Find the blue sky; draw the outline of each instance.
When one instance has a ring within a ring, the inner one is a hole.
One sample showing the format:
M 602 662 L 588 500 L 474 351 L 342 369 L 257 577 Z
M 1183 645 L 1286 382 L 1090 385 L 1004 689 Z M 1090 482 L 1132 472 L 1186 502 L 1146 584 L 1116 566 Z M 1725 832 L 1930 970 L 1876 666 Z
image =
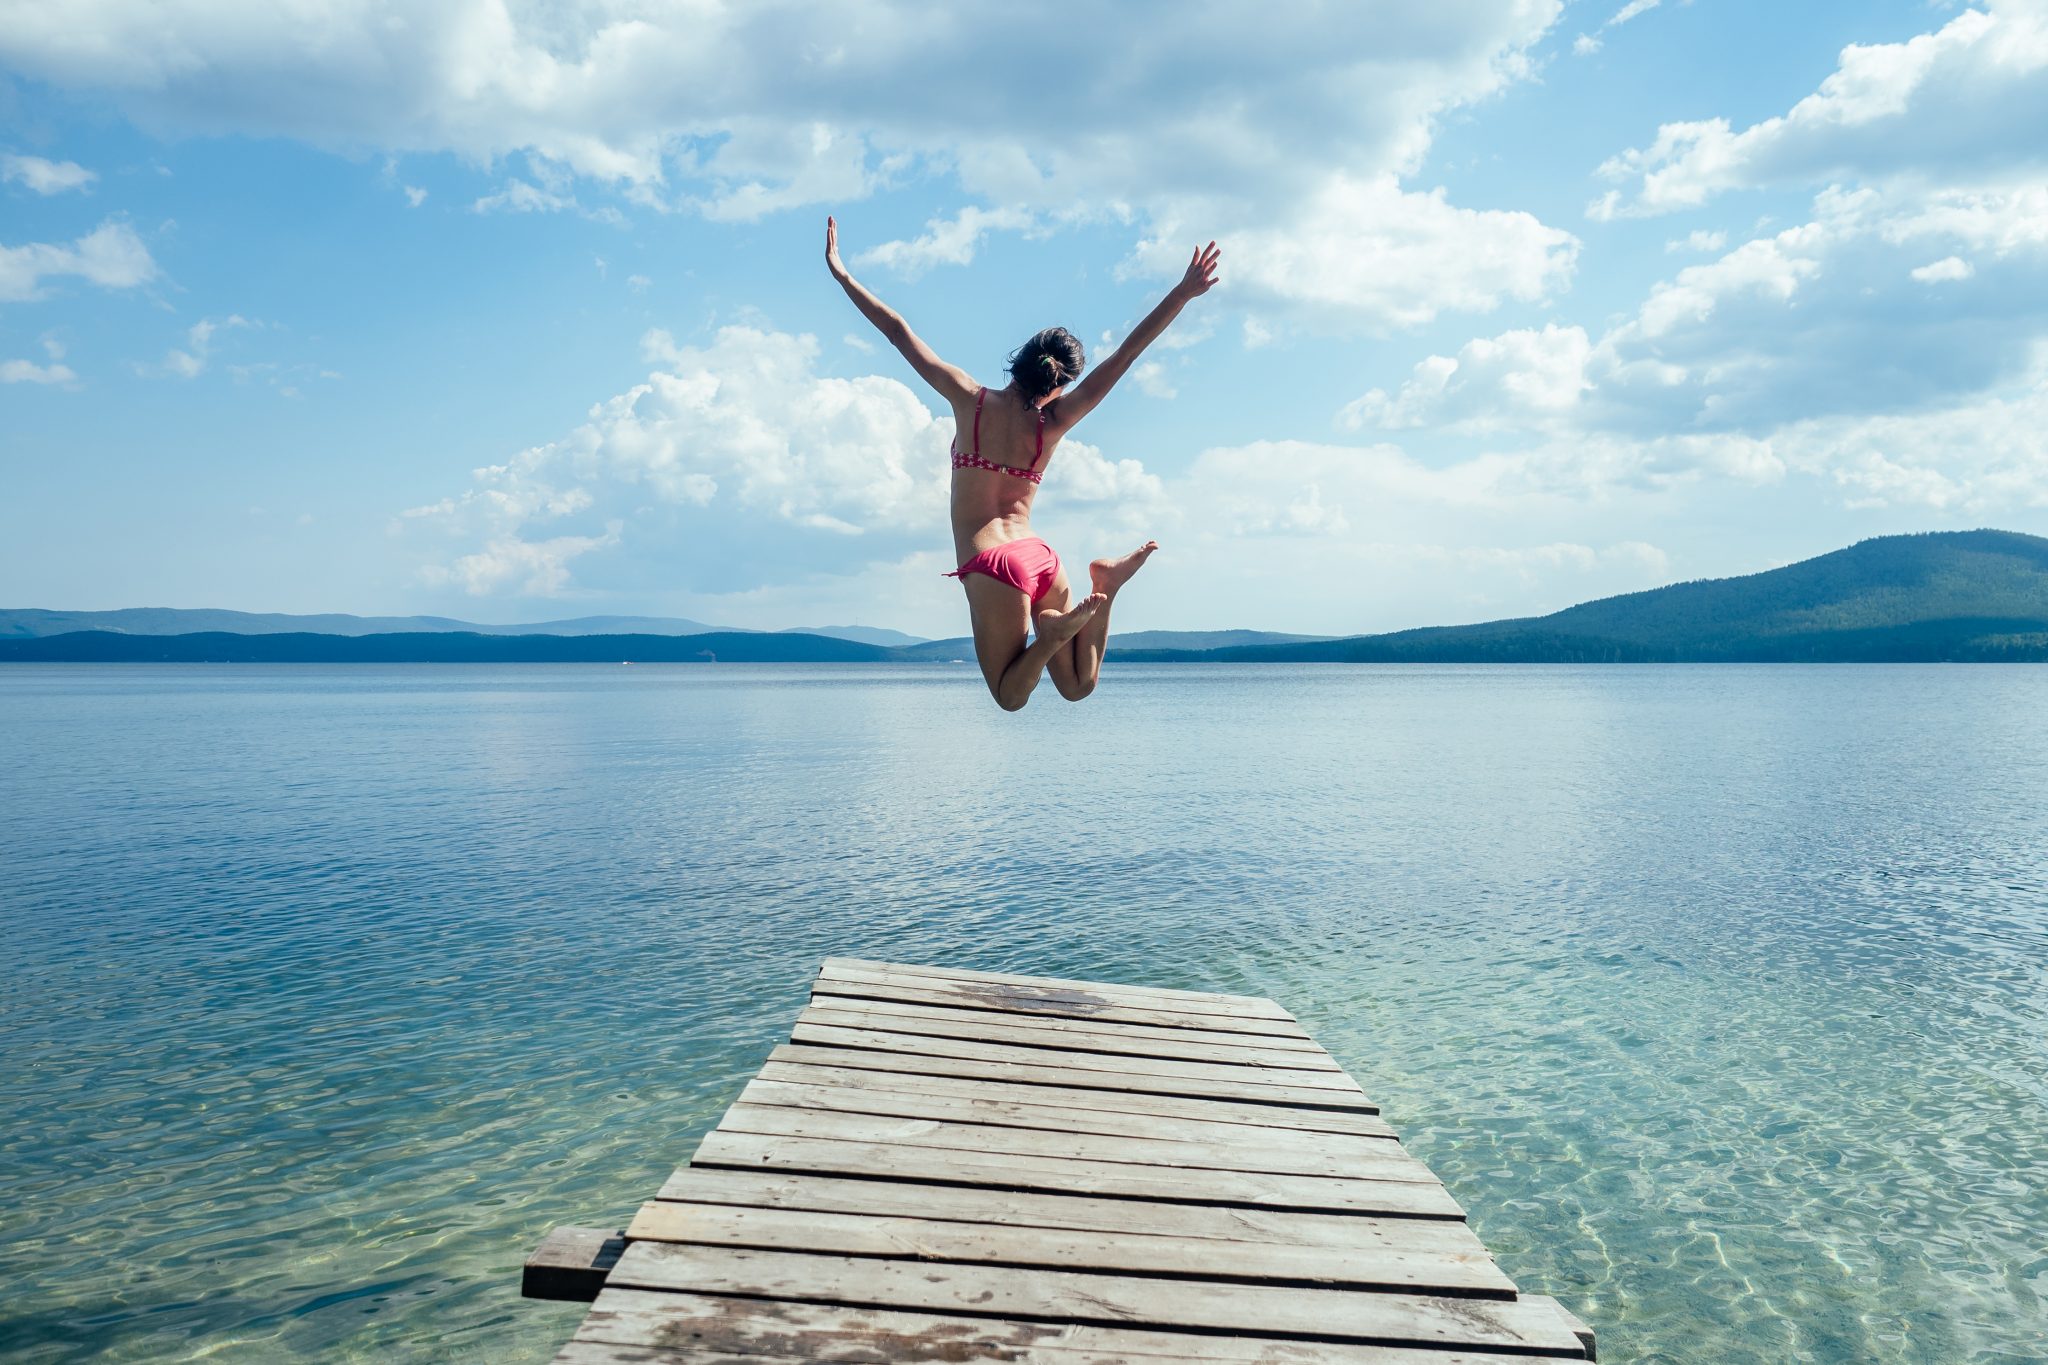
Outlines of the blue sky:
M 833 287 L 820 262 L 822 217 L 837 212 L 853 268 L 948 356 L 987 381 L 1029 332 L 1060 322 L 1099 353 L 1150 305 L 1197 242 L 1221 241 L 1224 281 L 1065 446 L 1040 496 L 1039 529 L 1070 562 L 1157 537 L 1165 548 L 1119 607 L 1119 629 L 1255 627 L 1338 633 L 1531 613 L 1678 579 L 1757 571 L 1881 533 L 1988 525 L 2048 534 L 2048 3 L 1457 0 L 1419 5 L 1131 5 L 1048 27 L 1028 7 L 886 3 L 243 4 L 17 0 L 0 17 L 0 605 L 444 613 L 494 621 L 641 611 L 759 627 L 858 622 L 939 636 L 965 629 L 943 507 L 948 420 Z

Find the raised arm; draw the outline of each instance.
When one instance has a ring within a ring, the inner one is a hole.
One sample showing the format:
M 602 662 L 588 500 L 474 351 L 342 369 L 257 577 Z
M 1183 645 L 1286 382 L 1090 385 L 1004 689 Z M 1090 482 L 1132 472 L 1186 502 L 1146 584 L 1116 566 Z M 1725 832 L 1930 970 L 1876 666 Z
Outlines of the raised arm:
M 957 405 L 973 397 L 977 391 L 973 381 L 964 371 L 943 361 L 909 326 L 903 318 L 853 278 L 841 261 L 838 250 L 836 220 L 827 216 L 826 259 L 829 270 L 859 310 L 904 357 L 918 374 L 948 402 Z
M 1100 403 L 1150 344 L 1160 336 L 1190 301 L 1204 294 L 1217 282 L 1218 250 L 1214 241 L 1195 251 L 1183 277 L 1108 357 L 1103 360 L 1053 404 L 1049 414 L 1062 429 L 1070 429 Z

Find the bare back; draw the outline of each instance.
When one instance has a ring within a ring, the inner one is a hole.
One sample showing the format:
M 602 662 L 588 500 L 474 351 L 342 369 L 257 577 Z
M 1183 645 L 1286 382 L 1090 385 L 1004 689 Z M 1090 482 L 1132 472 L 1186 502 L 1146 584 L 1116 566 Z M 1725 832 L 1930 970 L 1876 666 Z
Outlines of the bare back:
M 982 550 L 1031 535 L 1030 514 L 1039 485 L 1015 475 L 981 468 L 956 468 L 952 471 L 951 509 L 956 555 L 963 562 Z M 987 390 L 978 419 L 979 454 L 988 461 L 1018 469 L 1045 470 L 1065 432 L 1057 417 L 1057 401 L 1046 405 L 1040 453 L 1040 410 L 1025 406 L 1008 390 Z M 956 426 L 955 451 L 976 451 L 976 400 L 972 395 L 966 401 L 953 403 Z

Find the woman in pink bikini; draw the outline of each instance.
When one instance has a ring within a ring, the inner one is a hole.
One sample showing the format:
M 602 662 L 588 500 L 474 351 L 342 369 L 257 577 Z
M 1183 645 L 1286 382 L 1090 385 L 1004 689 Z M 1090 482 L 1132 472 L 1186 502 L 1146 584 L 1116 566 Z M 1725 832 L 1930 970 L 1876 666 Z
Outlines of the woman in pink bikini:
M 838 254 L 836 220 L 827 218 L 826 260 L 831 273 L 862 313 L 952 407 L 957 429 L 952 452 L 951 507 L 958 577 L 966 591 L 977 657 L 991 693 L 1004 710 L 1021 710 L 1046 671 L 1063 697 L 1076 702 L 1091 694 L 1099 680 L 1113 598 L 1158 546 L 1150 541 L 1123 557 L 1098 559 L 1089 564 L 1092 593 L 1072 605 L 1068 578 L 1053 550 L 1031 532 L 1029 515 L 1043 472 L 1060 440 L 1095 408 L 1188 303 L 1214 286 L 1219 255 L 1214 242 L 1195 252 L 1183 278 L 1096 370 L 1076 384 L 1085 362 L 1081 343 L 1063 327 L 1042 330 L 1010 357 L 1010 383 L 993 392 L 935 354 L 893 310 L 851 277 Z

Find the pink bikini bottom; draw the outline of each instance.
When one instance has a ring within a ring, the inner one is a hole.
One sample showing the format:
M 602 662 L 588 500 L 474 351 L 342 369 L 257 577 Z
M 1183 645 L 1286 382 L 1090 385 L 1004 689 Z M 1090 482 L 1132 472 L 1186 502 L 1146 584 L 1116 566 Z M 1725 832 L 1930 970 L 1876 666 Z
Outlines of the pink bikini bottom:
M 1060 561 L 1048 544 L 1041 539 L 1033 537 L 1013 541 L 992 547 L 975 555 L 947 576 L 961 578 L 973 573 L 979 573 L 1019 589 L 1034 606 L 1051 588 L 1060 575 Z

